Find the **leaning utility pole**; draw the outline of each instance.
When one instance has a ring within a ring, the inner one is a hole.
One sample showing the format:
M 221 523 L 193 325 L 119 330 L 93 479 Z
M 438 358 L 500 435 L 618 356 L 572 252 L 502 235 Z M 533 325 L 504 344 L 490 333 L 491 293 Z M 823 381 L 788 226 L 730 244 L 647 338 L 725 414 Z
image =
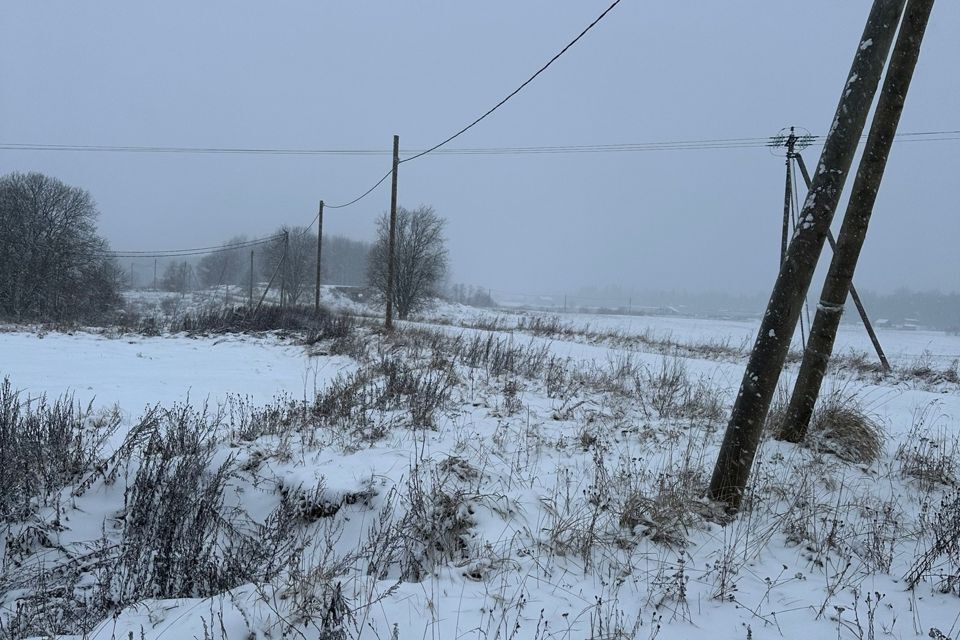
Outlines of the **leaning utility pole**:
M 387 282 L 386 291 L 385 328 L 389 330 L 393 329 L 393 304 L 395 269 L 395 255 L 397 208 L 397 186 L 399 159 L 399 135 L 393 135 L 393 160 L 391 194 L 391 204 L 388 247 Z
M 319 315 L 320 309 L 320 294 L 321 272 L 321 259 L 323 232 L 323 217 L 324 203 L 322 199 L 319 203 L 318 222 L 318 236 L 317 245 L 316 268 L 315 299 L 315 314 Z
M 934 0 L 909 0 L 886 75 L 864 151 L 855 180 L 817 311 L 784 422 L 784 439 L 794 442 L 800 442 L 806 433 L 833 348 L 844 305 L 864 240 L 908 91 L 919 56 L 921 45 Z
M 818 164 L 818 168 L 799 217 L 799 224 L 775 284 L 732 411 L 708 490 L 711 499 L 725 504 L 728 511 L 735 512 L 739 509 L 773 395 L 781 373 L 809 286 L 858 144 L 906 0 L 875 0 L 861 38 Z

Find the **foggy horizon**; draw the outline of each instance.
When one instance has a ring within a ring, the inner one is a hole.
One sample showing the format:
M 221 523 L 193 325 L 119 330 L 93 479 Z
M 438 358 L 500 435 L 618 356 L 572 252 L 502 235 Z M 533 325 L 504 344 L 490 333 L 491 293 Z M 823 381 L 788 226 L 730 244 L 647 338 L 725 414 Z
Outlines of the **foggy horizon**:
M 391 136 L 398 133 L 402 150 L 427 149 L 481 115 L 549 59 L 609 3 L 552 4 L 540 1 L 463 6 L 437 2 L 378 6 L 376 12 L 347 5 L 300 3 L 279 7 L 229 3 L 147 6 L 15 3 L 0 27 L 0 52 L 9 63 L 0 72 L 0 142 L 70 145 L 382 150 L 382 156 L 342 156 L 0 151 L 0 173 L 39 171 L 89 191 L 100 207 L 99 230 L 115 250 L 157 250 L 214 245 L 237 235 L 264 236 L 282 225 L 301 226 L 313 220 L 318 202 L 343 203 L 361 194 L 389 169 Z M 495 155 L 428 155 L 399 169 L 399 203 L 408 208 L 429 204 L 446 219 L 452 281 L 518 293 L 576 292 L 587 287 L 767 296 L 777 274 L 783 195 L 784 157 L 761 147 L 655 151 Z M 828 128 L 870 2 L 833 3 L 821 0 L 798 11 L 755 1 L 734 7 L 688 2 L 661 6 L 624 2 L 540 77 L 497 112 L 449 145 L 453 149 L 634 143 L 770 137 L 791 124 L 822 135 Z M 927 142 L 905 141 L 894 145 L 855 279 L 860 290 L 887 293 L 897 290 L 960 292 L 960 221 L 949 193 L 960 151 L 960 138 Z M 960 86 L 951 67 L 960 57 L 960 6 L 941 2 L 935 10 L 899 129 L 901 133 L 960 130 Z M 391 197 L 388 180 L 361 203 L 325 214 L 324 233 L 369 241 Z M 802 153 L 812 167 L 821 149 L 815 145 Z M 833 220 L 836 231 L 844 211 L 845 199 Z

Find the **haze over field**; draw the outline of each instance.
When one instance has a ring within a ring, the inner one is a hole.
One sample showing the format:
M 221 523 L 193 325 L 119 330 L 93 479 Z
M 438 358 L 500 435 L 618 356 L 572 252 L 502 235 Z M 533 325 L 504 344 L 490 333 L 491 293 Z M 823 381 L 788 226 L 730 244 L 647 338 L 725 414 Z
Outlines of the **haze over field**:
M 803 3 L 608 0 L 591 2 L 237 3 L 90 4 L 11 3 L 0 29 L 0 268 L 0 640 L 237 639 L 357 640 L 790 639 L 960 638 L 960 223 L 952 190 L 960 152 L 960 5 L 932 0 L 819 0 Z
M 394 132 L 405 149 L 421 149 L 438 142 L 494 105 L 598 14 L 600 3 L 520 3 L 335 3 L 167 2 L 162 4 L 35 2 L 8 3 L 0 29 L 0 143 L 388 150 Z M 784 162 L 762 148 L 680 151 L 476 156 L 435 155 L 402 166 L 399 201 L 410 208 L 427 202 L 446 218 L 454 280 L 505 290 L 536 293 L 608 285 L 647 290 L 680 289 L 767 295 L 778 258 Z M 452 144 L 454 148 L 577 145 L 767 137 L 792 124 L 825 133 L 869 2 L 818 0 L 799 8 L 781 3 L 628 2 L 508 105 Z M 307 224 L 319 199 L 340 203 L 359 195 L 389 168 L 389 155 L 362 157 L 33 152 L 0 150 L 0 173 L 37 170 L 90 190 L 101 206 L 100 230 L 116 249 L 158 249 L 216 244 L 236 234 L 265 235 L 281 224 Z M 960 141 L 902 142 L 894 148 L 857 274 L 860 288 L 886 292 L 902 287 L 960 292 L 960 224 L 953 191 Z M 954 67 L 960 56 L 960 4 L 942 1 L 935 10 L 900 132 L 960 130 L 960 91 Z M 387 185 L 360 204 L 328 216 L 328 232 L 370 240 L 376 218 L 390 203 Z M 804 152 L 812 166 L 819 148 Z

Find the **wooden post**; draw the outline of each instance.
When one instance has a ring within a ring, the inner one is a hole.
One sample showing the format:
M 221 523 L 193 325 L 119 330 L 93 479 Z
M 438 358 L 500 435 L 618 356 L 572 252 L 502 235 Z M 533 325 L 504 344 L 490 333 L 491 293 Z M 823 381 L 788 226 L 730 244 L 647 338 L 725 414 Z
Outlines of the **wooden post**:
M 254 251 L 255 250 L 251 249 L 250 254 L 250 268 L 249 285 L 248 308 L 252 309 L 253 305 L 254 274 Z
M 324 203 L 322 199 L 319 203 L 318 222 L 318 238 L 317 242 L 316 269 L 315 300 L 315 314 L 319 315 L 320 309 L 320 295 L 321 273 L 321 261 L 323 230 L 323 219 Z
M 385 329 L 393 330 L 393 305 L 395 270 L 395 255 L 397 208 L 397 187 L 399 159 L 399 135 L 393 135 L 393 161 L 391 195 L 391 206 L 388 245 L 388 254 L 385 323 Z
M 285 297 L 287 290 L 288 265 L 287 261 L 289 249 L 289 231 L 284 231 L 284 247 L 282 257 L 280 263 L 281 267 L 280 300 L 281 313 L 283 311 L 285 304 Z
M 836 245 L 809 339 L 790 401 L 784 424 L 784 439 L 798 443 L 805 436 L 831 355 L 844 306 L 869 223 L 908 91 L 919 56 L 922 41 L 934 0 L 909 0 L 902 26 L 895 46 Z
M 782 265 L 772 293 L 734 405 L 712 476 L 708 492 L 711 499 L 724 504 L 728 512 L 736 512 L 740 507 L 764 425 L 813 274 L 857 148 L 902 11 L 906 0 L 875 0 L 862 36 L 857 42 L 856 53 L 828 133 L 813 182 L 799 216 L 799 226 L 788 248 L 786 261 Z
M 851 279 L 849 289 L 849 293 L 881 363 L 883 369 L 885 373 L 889 373 L 892 369 L 870 320 L 857 290 Z M 811 183 L 809 175 L 802 157 L 798 152 L 795 156 L 802 176 L 808 189 Z M 836 254 L 836 243 L 832 231 L 828 231 L 827 239 L 830 245 L 832 253 Z

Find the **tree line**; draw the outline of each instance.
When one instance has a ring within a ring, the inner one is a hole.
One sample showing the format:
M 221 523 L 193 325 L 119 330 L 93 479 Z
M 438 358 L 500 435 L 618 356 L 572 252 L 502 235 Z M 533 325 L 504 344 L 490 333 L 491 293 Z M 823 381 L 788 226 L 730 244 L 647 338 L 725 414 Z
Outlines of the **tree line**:
M 284 252 L 284 241 L 279 239 L 271 243 L 250 248 L 242 245 L 249 239 L 245 236 L 235 236 L 224 242 L 225 246 L 237 246 L 237 249 L 208 254 L 196 260 L 173 260 L 163 264 L 157 284 L 163 290 L 184 293 L 194 290 L 223 286 L 247 286 L 251 279 L 251 252 L 253 256 L 253 280 L 259 284 L 270 280 L 279 264 Z M 364 286 L 366 282 L 366 270 L 371 244 L 339 236 L 327 236 L 323 238 L 321 283 L 344 286 Z M 284 274 L 291 289 L 292 303 L 299 301 L 305 291 L 312 290 L 316 276 L 316 251 L 317 235 L 300 227 L 284 227 L 276 230 L 275 235 L 290 234 L 290 248 Z M 142 272 L 140 278 L 130 280 L 133 286 L 152 287 L 152 273 L 143 278 Z
M 422 308 L 431 299 L 443 295 L 448 271 L 448 255 L 444 234 L 445 222 L 431 207 L 421 206 L 412 210 L 400 207 L 397 214 L 395 255 L 394 304 L 401 319 Z M 295 305 L 309 303 L 316 284 L 317 234 L 302 227 L 281 226 L 275 232 L 276 240 L 253 250 L 253 280 L 283 289 L 286 304 Z M 387 290 L 389 218 L 385 213 L 376 221 L 376 239 L 372 244 L 336 236 L 324 237 L 321 261 L 321 284 L 347 286 L 369 286 L 383 298 Z M 164 290 L 184 293 L 195 289 L 232 285 L 248 286 L 251 278 L 251 249 L 241 247 L 247 238 L 238 235 L 224 244 L 240 246 L 236 251 L 222 251 L 204 256 L 198 262 L 176 261 L 166 264 L 160 284 Z
M 250 249 L 244 236 L 234 236 L 225 243 L 237 250 L 217 251 L 192 261 L 175 260 L 164 263 L 161 274 L 156 271 L 160 264 L 147 265 L 151 276 L 137 280 L 133 260 L 127 273 L 110 254 L 108 243 L 96 232 L 97 206 L 89 192 L 40 173 L 13 173 L 0 177 L 0 315 L 14 320 L 73 321 L 100 319 L 122 305 L 121 290 L 147 282 L 166 290 L 180 292 L 230 285 L 243 287 L 275 281 L 284 291 L 285 303 L 293 305 L 311 303 L 317 275 L 317 233 L 301 227 L 279 227 L 276 240 Z M 400 208 L 397 213 L 393 302 L 401 320 L 444 292 L 449 262 L 444 234 L 445 221 L 429 206 L 412 209 Z M 337 236 L 323 237 L 321 283 L 348 286 L 369 286 L 383 298 L 386 294 L 389 216 L 385 213 L 375 222 L 376 238 L 373 244 Z

